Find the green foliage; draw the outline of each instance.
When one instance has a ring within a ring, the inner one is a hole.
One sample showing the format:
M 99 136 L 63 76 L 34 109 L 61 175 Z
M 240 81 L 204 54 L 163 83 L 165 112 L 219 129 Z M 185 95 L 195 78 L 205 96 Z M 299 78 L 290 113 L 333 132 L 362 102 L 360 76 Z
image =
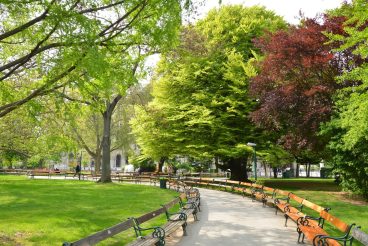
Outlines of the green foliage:
M 280 146 L 278 145 L 270 144 L 265 148 L 257 152 L 257 155 L 262 158 L 262 160 L 272 167 L 279 167 L 284 165 L 289 164 L 294 160 L 294 157 Z
M 271 12 L 259 7 L 245 8 L 241 6 L 227 6 L 210 12 L 206 18 L 200 21 L 194 26 L 183 27 L 181 35 L 181 42 L 178 48 L 162 57 L 153 82 L 153 92 L 154 100 L 145 107 L 137 108 L 137 117 L 132 121 L 133 131 L 145 155 L 158 159 L 163 156 L 187 155 L 201 159 L 211 158 L 218 156 L 225 158 L 237 158 L 245 156 L 250 151 L 249 147 L 244 147 L 248 140 L 254 142 L 260 134 L 249 120 L 248 114 L 254 107 L 256 103 L 248 96 L 248 87 L 249 77 L 255 75 L 251 64 L 254 60 L 254 55 L 252 39 L 268 31 L 272 31 L 286 26 L 283 20 Z
M 360 57 L 364 64 L 349 64 L 352 68 L 339 77 L 340 83 L 350 86 L 340 90 L 336 96 L 336 101 L 335 114 L 330 122 L 323 127 L 322 134 L 331 135 L 332 139 L 329 146 L 332 152 L 333 157 L 332 162 L 335 168 L 335 172 L 340 173 L 343 179 L 342 184 L 344 187 L 368 197 L 368 165 L 367 156 L 368 110 L 368 96 L 367 92 L 368 80 L 368 65 L 367 61 L 368 47 L 366 43 L 368 32 L 367 24 L 368 18 L 367 5 L 366 1 L 360 0 L 354 0 L 351 4 L 347 4 L 335 12 L 336 15 L 346 15 L 348 19 L 345 24 L 345 30 L 349 35 L 345 37 L 338 35 L 328 35 L 331 39 L 341 42 L 341 46 L 335 52 L 342 52 L 348 50 L 352 50 L 354 54 Z
M 160 0 L 146 1 L 131 0 L 127 1 L 77 1 L 68 0 L 64 1 L 2 1 L 2 15 L 1 24 L 2 30 L 0 47 L 1 51 L 0 58 L 1 63 L 0 70 L 0 118 L 23 105 L 36 106 L 32 100 L 57 92 L 69 93 L 77 89 L 83 98 L 93 96 L 96 108 L 108 98 L 114 98 L 111 93 L 125 94 L 127 88 L 137 81 L 138 77 L 144 74 L 142 69 L 144 58 L 154 52 L 163 51 L 175 44 L 183 8 L 190 8 L 191 1 L 187 0 L 180 1 L 174 0 L 164 1 Z

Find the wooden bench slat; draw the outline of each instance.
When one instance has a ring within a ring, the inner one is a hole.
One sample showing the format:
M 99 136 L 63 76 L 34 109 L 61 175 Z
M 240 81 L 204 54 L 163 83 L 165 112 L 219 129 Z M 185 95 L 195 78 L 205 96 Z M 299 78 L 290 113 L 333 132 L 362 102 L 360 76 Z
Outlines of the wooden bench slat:
M 93 234 L 87 237 L 71 243 L 71 245 L 76 246 L 80 246 L 93 245 L 99 242 L 119 233 L 133 227 L 133 221 L 132 219 L 128 219 L 128 220 L 118 224 L 106 229 Z
M 321 212 L 325 210 L 326 209 L 322 207 L 307 200 L 304 200 L 302 203 L 303 205 L 316 211 L 320 213 Z
M 321 213 L 321 217 L 332 224 L 333 225 L 341 231 L 343 232 L 347 232 L 349 228 L 349 225 L 342 221 L 338 218 L 332 215 L 326 211 L 322 211 Z
M 164 213 L 165 211 L 165 209 L 164 208 L 160 208 L 156 210 L 143 215 L 137 218 L 137 220 L 140 224 L 145 222 Z

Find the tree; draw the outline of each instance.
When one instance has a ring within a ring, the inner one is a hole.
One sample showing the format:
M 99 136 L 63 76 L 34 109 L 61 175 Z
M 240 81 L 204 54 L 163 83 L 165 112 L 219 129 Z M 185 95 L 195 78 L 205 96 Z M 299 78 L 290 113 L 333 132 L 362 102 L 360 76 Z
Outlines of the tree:
M 134 0 L 124 1 L 117 0 L 113 1 L 79 1 L 69 0 L 60 2 L 55 0 L 45 1 L 30 0 L 32 1 L 6 1 L 2 3 L 0 46 L 1 51 L 0 58 L 1 63 L 0 70 L 0 85 L 2 94 L 0 104 L 0 118 L 36 98 L 45 96 L 69 85 L 79 86 L 73 82 L 91 68 L 91 64 L 95 63 L 102 70 L 110 64 L 100 62 L 101 57 L 112 48 L 127 52 L 134 47 L 141 45 L 150 45 L 148 39 L 153 39 L 157 42 L 168 43 L 175 35 L 175 31 L 168 33 L 168 28 L 174 29 L 180 22 L 180 13 L 183 6 L 188 6 L 191 1 L 164 1 L 160 0 L 148 1 L 138 1 Z M 154 48 L 158 48 L 157 44 Z
M 332 17 L 325 15 L 322 20 L 312 19 L 306 19 L 298 26 L 292 26 L 287 30 L 282 30 L 256 40 L 255 43 L 265 55 L 259 65 L 260 73 L 252 79 L 250 91 L 259 102 L 259 107 L 251 115 L 254 122 L 259 126 L 279 134 L 279 143 L 297 158 L 303 155 L 314 155 L 321 159 L 325 154 L 323 150 L 328 141 L 328 137 L 319 135 L 319 130 L 321 123 L 326 122 L 330 119 L 333 105 L 333 93 L 344 85 L 336 83 L 335 78 L 350 66 L 351 61 L 358 60 L 347 50 L 333 54 L 332 50 L 340 45 L 336 42 L 330 42 L 325 33 L 332 33 L 346 36 L 343 26 L 345 17 Z
M 181 42 L 178 48 L 164 56 L 158 68 L 156 78 L 153 83 L 153 92 L 154 100 L 145 108 L 141 108 L 137 118 L 133 123 L 133 130 L 137 137 L 137 141 L 145 154 L 155 157 L 168 157 L 176 155 L 187 155 L 199 158 L 209 158 L 220 157 L 224 164 L 223 169 L 232 169 L 232 178 L 236 180 L 246 180 L 246 159 L 251 151 L 246 142 L 255 142 L 260 133 L 249 120 L 249 114 L 254 107 L 255 103 L 248 95 L 248 81 L 253 72 L 251 63 L 255 54 L 252 50 L 253 46 L 251 40 L 261 35 L 267 30 L 272 32 L 285 26 L 284 20 L 261 7 L 245 8 L 241 6 L 225 6 L 217 10 L 212 10 L 205 19 L 199 21 L 196 25 L 183 28 L 181 36 Z
M 272 167 L 273 173 L 274 178 L 277 178 L 277 169 L 287 164 L 290 164 L 293 160 L 293 158 L 291 154 L 286 151 L 280 146 L 269 143 L 267 147 L 257 153 L 258 155 L 264 162 Z M 265 169 L 266 174 L 267 176 L 267 173 Z
M 336 103 L 332 120 L 326 124 L 322 132 L 325 135 L 332 136 L 329 145 L 333 157 L 331 161 L 336 173 L 341 174 L 343 187 L 361 194 L 368 200 L 368 177 L 367 142 L 368 122 L 367 118 L 368 108 L 368 96 L 367 92 L 368 78 L 368 49 L 366 43 L 366 38 L 368 34 L 368 25 L 367 2 L 362 0 L 355 0 L 350 4 L 346 4 L 341 8 L 335 11 L 334 15 L 343 15 L 347 17 L 347 21 L 344 24 L 344 29 L 348 35 L 338 35 L 331 33 L 329 36 L 333 42 L 338 42 L 342 45 L 335 50 L 338 53 L 350 51 L 361 59 L 355 62 L 350 62 L 350 69 L 346 69 L 344 74 L 338 78 L 339 83 L 347 86 L 339 90 L 335 98 Z

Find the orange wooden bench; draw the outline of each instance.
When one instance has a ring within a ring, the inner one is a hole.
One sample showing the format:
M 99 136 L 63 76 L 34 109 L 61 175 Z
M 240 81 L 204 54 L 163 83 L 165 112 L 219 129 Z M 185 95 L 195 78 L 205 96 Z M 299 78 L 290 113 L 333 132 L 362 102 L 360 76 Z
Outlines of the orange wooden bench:
M 350 234 L 351 229 L 355 224 L 349 225 L 324 210 L 320 212 L 320 217 L 316 218 L 308 216 L 300 217 L 297 221 L 298 226 L 297 230 L 298 234 L 298 243 L 304 242 L 305 237 L 311 242 L 315 245 L 322 246 L 340 246 L 341 241 L 345 246 L 348 241 L 351 245 L 353 238 Z M 327 233 L 323 228 L 325 222 L 328 222 L 340 231 L 342 232 L 342 235 L 336 236 L 332 236 Z

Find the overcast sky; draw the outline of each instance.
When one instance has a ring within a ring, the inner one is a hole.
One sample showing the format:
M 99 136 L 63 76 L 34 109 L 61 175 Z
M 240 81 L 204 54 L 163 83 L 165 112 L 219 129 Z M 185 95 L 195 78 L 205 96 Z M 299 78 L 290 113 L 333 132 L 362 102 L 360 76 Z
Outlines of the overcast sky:
M 299 16 L 299 10 L 302 10 L 306 17 L 314 17 L 316 14 L 321 13 L 328 9 L 332 9 L 340 6 L 343 1 L 341 0 L 222 0 L 222 5 L 233 4 L 241 4 L 247 6 L 260 5 L 264 6 L 268 9 L 273 10 L 277 14 L 284 17 L 286 21 L 290 23 L 297 24 L 298 22 L 297 16 Z M 205 0 L 205 6 L 199 10 L 203 18 L 208 11 L 212 8 L 219 6 L 219 0 Z

